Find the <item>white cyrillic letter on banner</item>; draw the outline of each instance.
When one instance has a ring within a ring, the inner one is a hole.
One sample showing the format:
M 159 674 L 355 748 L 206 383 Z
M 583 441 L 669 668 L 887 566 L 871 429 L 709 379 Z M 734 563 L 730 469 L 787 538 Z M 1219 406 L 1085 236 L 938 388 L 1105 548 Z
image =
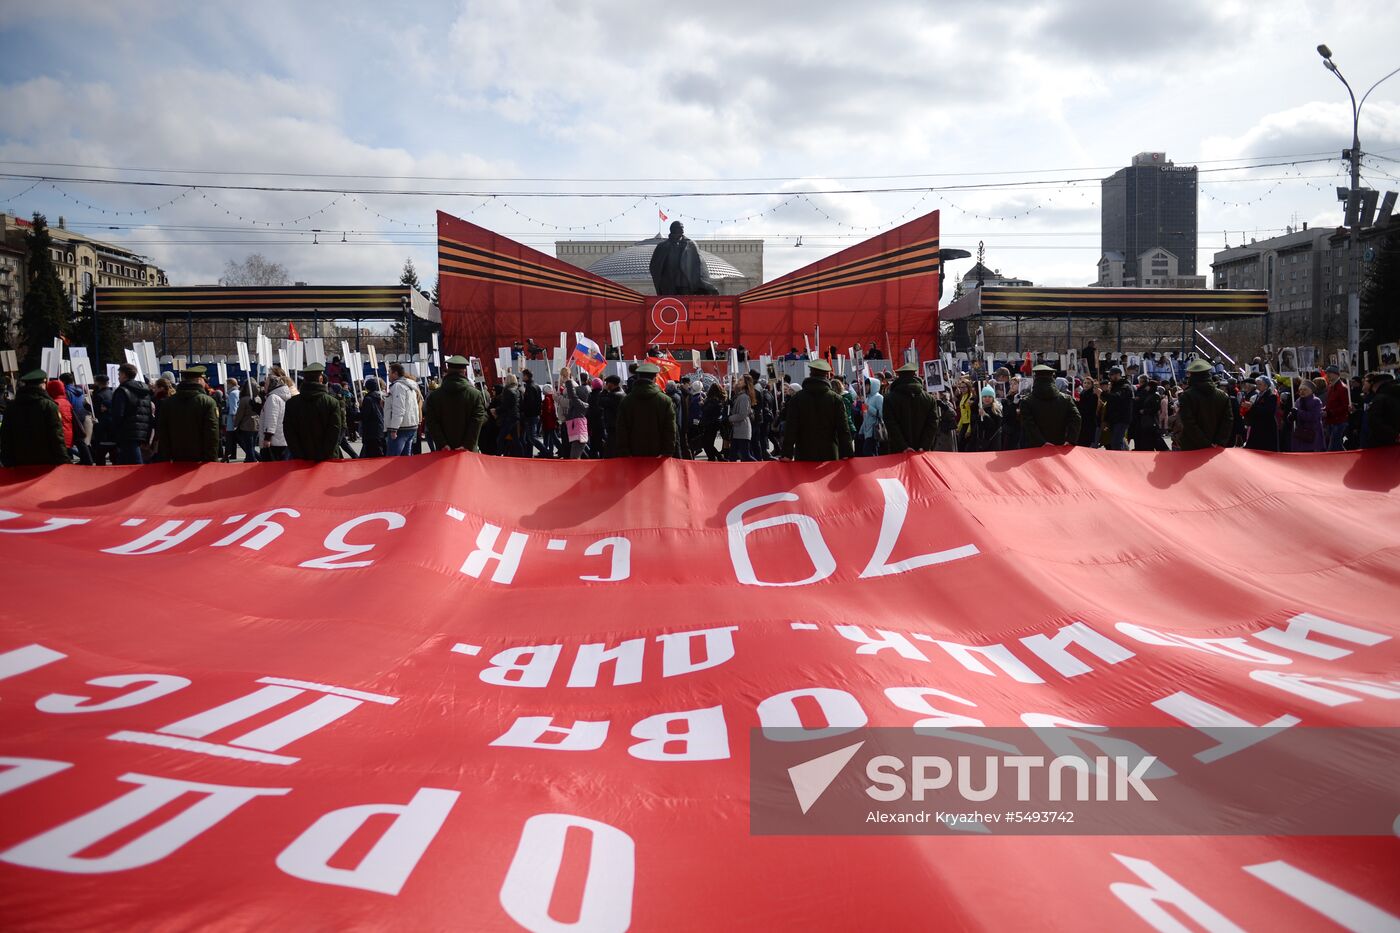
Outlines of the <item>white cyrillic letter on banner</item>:
M 21 843 L 0 854 L 0 862 L 76 874 L 98 874 L 138 868 L 162 860 L 256 796 L 285 796 L 291 788 L 248 787 L 208 784 L 130 773 L 122 775 L 118 780 L 139 786 L 122 796 L 86 814 Z M 205 796 L 110 853 L 92 857 L 78 857 L 79 853 L 159 810 L 188 793 Z
M 611 562 L 608 576 L 592 575 L 581 575 L 578 579 L 589 582 L 619 582 L 630 578 L 631 543 L 627 537 L 614 536 L 601 539 L 590 544 L 585 551 L 585 556 L 600 556 L 606 551 L 611 550 Z
M 689 761 L 725 759 L 729 757 L 728 735 L 721 705 L 702 709 L 653 715 L 637 722 L 631 730 L 632 737 L 644 740 L 628 748 L 629 754 L 640 759 L 656 761 Z M 671 732 L 670 727 L 673 722 L 685 725 L 685 732 Z M 680 751 L 667 751 L 669 743 L 680 743 Z
M 622 933 L 630 928 L 635 871 L 635 844 L 630 836 L 609 824 L 568 814 L 548 813 L 529 817 L 500 893 L 500 902 L 506 913 L 517 923 L 532 933 Z M 585 880 L 576 920 L 562 923 L 549 914 L 564 856 L 566 835 L 571 828 L 588 831 L 590 839 Z
M 880 637 L 878 639 L 868 636 L 860 626 L 839 624 L 835 626 L 836 632 L 847 640 L 860 644 L 856 651 L 857 654 L 873 655 L 882 650 L 890 649 L 906 659 L 926 662 L 930 660 L 902 634 L 880 629 L 875 630 Z
M 970 544 L 936 552 L 920 555 L 890 564 L 889 560 L 897 543 L 906 519 L 910 500 L 907 491 L 899 480 L 891 478 L 877 479 L 884 498 L 884 507 L 877 545 L 866 568 L 860 574 L 860 578 L 871 578 L 901 573 L 933 565 L 976 555 L 979 551 L 975 545 Z
M 503 686 L 542 688 L 548 684 L 562 649 L 562 645 L 521 646 L 504 650 L 493 656 L 489 665 L 480 671 L 479 677 L 483 682 Z M 518 676 L 511 677 L 513 672 L 518 672 Z
M 366 567 L 372 565 L 374 560 L 347 561 L 346 558 L 365 553 L 373 549 L 375 544 L 351 545 L 346 542 L 345 536 L 360 525 L 375 521 L 384 521 L 390 531 L 406 526 L 406 518 L 399 513 L 386 511 L 367 514 L 349 520 L 336 527 L 326 537 L 324 546 L 333 553 L 302 562 L 299 566 L 304 568 L 333 570 Z
M 613 648 L 607 648 L 605 643 L 587 643 L 579 647 L 568 681 L 568 687 L 596 687 L 602 664 L 610 662 L 614 664 L 612 682 L 614 686 L 639 683 L 642 678 L 645 638 L 625 640 Z
M 743 523 L 743 516 L 748 511 L 779 502 L 798 501 L 798 496 L 791 493 L 779 493 L 759 497 L 742 502 L 728 512 L 726 519 L 730 557 L 739 583 L 746 585 L 759 586 L 800 586 L 820 581 L 830 576 L 836 569 L 835 560 L 824 540 L 816 521 L 810 516 L 798 513 L 790 513 L 749 523 Z M 812 575 L 802 580 L 787 582 L 768 582 L 757 579 L 748 550 L 747 537 L 757 530 L 779 526 L 790 523 L 797 527 L 800 539 L 814 568 Z
M 258 551 L 273 541 L 285 531 L 284 527 L 273 519 L 279 515 L 286 515 L 293 518 L 299 517 L 300 513 L 296 509 L 286 508 L 276 508 L 261 513 L 249 519 L 237 529 L 218 541 L 214 542 L 210 547 L 224 547 L 241 543 L 242 547 Z
M 62 694 L 50 694 L 36 701 L 36 708 L 43 712 L 60 714 L 102 712 L 134 707 L 177 691 L 189 685 L 190 679 L 174 675 L 150 674 L 133 674 L 129 675 L 113 675 L 92 679 L 86 682 L 89 686 L 108 687 L 123 687 L 138 684 L 147 685 L 106 700 L 93 703 L 90 697 Z
M 602 747 L 609 729 L 610 721 L 578 721 L 567 727 L 554 725 L 551 716 L 528 716 L 517 718 L 508 731 L 488 744 L 495 746 L 530 748 L 571 751 L 591 751 Z M 540 740 L 547 734 L 562 736 L 558 741 L 545 742 Z
M 181 520 L 168 520 L 134 540 L 126 544 L 104 549 L 105 553 L 129 556 L 140 556 L 166 551 L 186 541 L 211 523 L 210 519 L 196 519 L 187 524 Z
M 1062 676 L 1073 677 L 1092 672 L 1093 668 L 1076 657 L 1068 650 L 1071 645 L 1077 645 L 1085 651 L 1110 664 L 1117 664 L 1134 657 L 1134 652 L 1119 645 L 1082 622 L 1077 621 L 1059 629 L 1052 637 L 1040 634 L 1020 638 L 1024 646 Z
M 1174 908 L 1209 933 L 1245 933 L 1242 929 L 1150 862 L 1114 853 L 1114 858 L 1148 884 L 1142 885 L 1125 882 L 1116 882 L 1109 885 L 1109 890 L 1142 920 L 1162 933 L 1191 933 L 1192 928 L 1182 924 L 1168 907 Z
M 372 804 L 342 808 L 323 815 L 287 847 L 276 859 L 277 867 L 291 876 L 312 882 L 357 888 L 384 894 L 397 895 L 442 825 L 459 796 L 459 791 L 433 788 L 421 788 L 408 804 Z M 328 865 L 349 839 L 371 818 L 380 815 L 393 815 L 393 821 L 354 868 L 337 868 Z
M 806 688 L 777 694 L 762 700 L 756 709 L 767 739 L 778 741 L 804 741 L 842 734 L 866 726 L 868 718 L 855 697 L 846 691 L 828 688 Z M 828 725 L 821 728 L 807 728 L 795 703 L 800 697 L 815 701 Z
M 0 795 L 13 791 L 71 767 L 71 763 L 42 759 L 19 757 L 0 757 L 0 778 Z
M 657 635 L 655 640 L 663 644 L 662 672 L 664 677 L 672 677 L 712 668 L 729 660 L 734 656 L 735 650 L 731 633 L 738 630 L 738 626 L 726 626 L 707 629 Z M 697 636 L 703 638 L 705 652 L 703 657 L 697 660 L 693 656 L 692 643 Z
M 476 550 L 470 553 L 460 568 L 460 572 L 479 579 L 488 564 L 493 561 L 498 563 L 490 578 L 492 582 L 510 585 L 519 566 L 529 536 L 514 531 L 509 534 L 504 549 L 498 552 L 494 550 L 502 528 L 486 522 L 480 531 L 476 540 Z

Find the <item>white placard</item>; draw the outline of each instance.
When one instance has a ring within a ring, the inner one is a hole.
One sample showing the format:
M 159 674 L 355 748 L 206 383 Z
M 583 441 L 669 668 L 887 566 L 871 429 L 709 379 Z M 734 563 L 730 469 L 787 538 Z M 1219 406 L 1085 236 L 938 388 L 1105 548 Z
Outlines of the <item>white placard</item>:
M 422 342 L 417 345 L 418 353 L 416 359 L 421 361 L 429 358 L 428 343 Z
M 64 352 L 62 339 L 59 337 L 55 337 L 52 344 L 53 356 L 60 361 L 64 358 Z
M 277 352 L 278 364 L 289 376 L 291 372 L 289 364 L 289 355 L 287 350 L 283 348 L 279 348 Z
M 417 360 L 415 366 L 415 367 L 418 378 L 422 379 L 426 379 L 430 377 L 429 363 L 425 360 Z
M 251 360 L 249 354 L 249 349 L 247 343 L 243 341 L 237 341 L 236 344 L 240 367 L 246 377 L 251 373 Z
M 562 346 L 554 349 L 552 359 L 553 363 L 553 367 L 556 372 L 561 371 L 565 363 L 565 351 Z
M 118 364 L 110 363 L 106 365 L 106 373 L 109 385 L 115 386 L 119 383 L 120 377 Z
M 259 333 L 257 337 L 257 351 L 258 363 L 262 368 L 266 369 L 273 365 L 276 359 L 273 349 L 270 337 Z
M 15 373 L 19 370 L 15 351 L 11 350 L 0 351 L 0 368 L 9 373 Z
M 620 349 L 623 343 L 623 335 L 621 321 L 612 321 L 608 323 L 611 345 Z
M 183 357 L 174 357 L 171 364 L 173 372 L 177 377 L 181 376 L 186 366 L 187 360 Z
M 325 365 L 327 361 L 325 355 L 323 338 L 308 338 L 304 341 L 305 359 L 305 364 L 318 363 Z
M 433 332 L 430 336 L 433 351 L 436 353 L 440 352 L 439 335 L 437 332 Z
M 41 357 L 40 366 L 49 378 L 57 378 L 61 371 L 60 364 L 61 360 L 61 356 L 48 346 L 41 349 Z
M 499 378 L 504 379 L 511 369 L 511 357 L 510 348 L 499 348 L 496 363 Z
M 306 362 L 305 355 L 305 344 L 302 340 L 291 341 L 290 354 L 292 363 L 295 371 L 300 372 L 305 369 Z
M 371 369 L 377 377 L 378 374 L 378 360 L 376 348 L 373 344 L 367 345 L 368 356 L 370 363 Z
M 729 373 L 731 377 L 739 374 L 739 360 L 737 348 L 730 348 L 728 352 L 728 361 Z
M 341 360 L 348 366 L 351 359 L 351 352 L 347 341 L 341 340 L 340 344 L 341 346 Z
M 65 374 L 71 374 L 72 370 L 69 361 L 60 359 L 59 363 L 60 369 L 60 375 Z
M 700 370 L 701 366 L 701 354 L 699 350 L 691 350 L 691 360 L 693 369 Z
M 160 368 L 159 359 L 155 350 L 154 343 L 150 341 L 145 341 L 140 344 L 140 351 L 142 355 L 142 368 L 145 373 L 153 377 L 159 372 Z
M 86 348 L 81 346 L 71 346 L 68 350 L 68 356 L 70 360 L 75 360 L 81 358 L 88 358 L 88 354 Z
M 432 361 L 433 365 L 438 371 L 442 371 L 442 366 L 440 353 L 436 348 L 432 352 Z
M 227 362 L 219 362 L 215 364 L 218 382 L 217 384 L 221 387 L 225 386 L 228 380 Z
M 81 356 L 71 361 L 71 369 L 75 384 L 84 387 L 89 387 L 95 382 L 90 361 L 86 356 Z

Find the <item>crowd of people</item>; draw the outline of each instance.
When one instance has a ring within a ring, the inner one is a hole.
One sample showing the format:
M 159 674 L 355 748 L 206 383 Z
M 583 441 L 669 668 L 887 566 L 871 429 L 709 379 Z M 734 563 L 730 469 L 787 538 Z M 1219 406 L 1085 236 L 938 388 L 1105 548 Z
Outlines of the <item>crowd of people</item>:
M 1071 373 L 1047 365 L 1001 366 L 986 374 L 979 363 L 931 393 L 913 363 L 844 381 L 826 359 L 810 359 L 802 382 L 753 368 L 722 379 L 702 370 L 667 380 L 653 361 L 630 364 L 627 378 L 564 368 L 549 382 L 538 384 L 527 366 L 495 383 L 473 382 L 466 358 L 449 357 L 441 378 L 418 382 L 400 362 L 387 366 L 387 385 L 371 375 L 356 387 L 342 364 L 306 366 L 297 379 L 275 365 L 257 382 L 233 379 L 211 387 L 202 365 L 146 382 L 133 365 L 121 365 L 115 387 L 102 376 L 90 388 L 34 370 L 0 398 L 0 462 L 7 466 L 59 464 L 305 460 L 412 455 L 446 448 L 521 458 L 587 459 L 632 456 L 667 456 L 707 461 L 826 460 L 912 451 L 1002 451 L 1048 444 L 1158 451 L 1240 446 L 1256 450 L 1306 452 L 1395 445 L 1400 422 L 1400 386 L 1388 371 L 1346 379 L 1336 365 L 1308 378 L 1261 372 L 1226 374 L 1206 360 L 1165 359 L 1130 380 L 1117 360 L 1092 357 Z

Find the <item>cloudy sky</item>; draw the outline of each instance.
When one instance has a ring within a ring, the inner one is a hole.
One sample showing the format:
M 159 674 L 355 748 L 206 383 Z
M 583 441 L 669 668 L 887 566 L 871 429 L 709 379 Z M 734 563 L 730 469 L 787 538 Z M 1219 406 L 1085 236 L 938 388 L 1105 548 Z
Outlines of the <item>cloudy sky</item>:
M 662 4 L 630 0 L 379 3 L 0 1 L 0 172 L 175 183 L 184 187 L 32 182 L 0 176 L 0 212 L 63 215 L 70 227 L 131 245 L 163 266 L 176 284 L 213 283 L 227 260 L 258 251 L 286 265 L 294 278 L 322 284 L 395 281 L 405 257 L 413 257 L 426 284 L 434 279 L 433 211 L 455 213 L 549 251 L 555 238 L 639 238 L 656 233 L 658 207 L 686 219 L 691 236 L 763 236 L 770 279 L 924 210 L 941 209 L 944 246 L 987 246 L 989 266 L 1045 284 L 1086 284 L 1099 254 L 1098 182 L 1140 150 L 1201 166 L 1200 271 L 1216 248 L 1296 223 L 1337 224 L 1338 152 L 1349 143 L 1350 111 L 1343 88 L 1321 65 L 1314 46 L 1325 41 L 1359 92 L 1400 63 L 1400 11 L 1391 0 L 1327 3 L 1188 0 L 1152 5 L 1098 0 L 966 4 L 815 0 L 797 5 L 731 0 Z M 1371 95 L 1361 118 L 1367 177 L 1376 188 L 1399 188 L 1400 152 L 1399 75 Z M 384 192 L 220 190 L 217 184 Z M 1235 160 L 1300 163 L 1239 170 Z

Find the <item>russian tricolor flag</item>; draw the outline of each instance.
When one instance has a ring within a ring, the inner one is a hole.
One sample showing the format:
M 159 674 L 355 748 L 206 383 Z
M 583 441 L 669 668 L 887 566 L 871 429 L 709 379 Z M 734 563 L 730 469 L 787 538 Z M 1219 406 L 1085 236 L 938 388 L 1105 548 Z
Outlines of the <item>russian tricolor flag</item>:
M 597 376 L 604 371 L 606 365 L 603 353 L 596 343 L 581 334 L 576 334 L 576 344 L 571 357 L 572 361 L 593 376 Z

